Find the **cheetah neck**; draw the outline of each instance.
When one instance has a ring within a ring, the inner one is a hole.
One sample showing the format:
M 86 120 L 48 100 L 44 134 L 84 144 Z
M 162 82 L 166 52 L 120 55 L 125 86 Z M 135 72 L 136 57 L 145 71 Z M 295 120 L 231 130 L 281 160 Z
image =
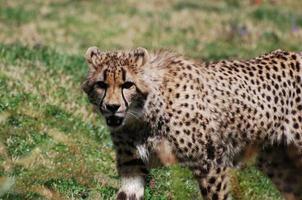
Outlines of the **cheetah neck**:
M 181 62 L 184 63 L 189 63 L 193 64 L 194 62 L 195 61 L 187 60 L 182 56 L 172 52 L 163 50 L 158 51 L 150 54 L 150 58 L 149 63 L 145 65 L 142 71 L 142 78 L 144 82 L 148 85 L 150 92 L 150 93 L 154 93 L 158 95 L 157 92 L 158 91 L 169 81 L 175 79 L 175 78 L 171 72 L 176 71 L 173 68 Z
M 145 66 L 142 73 L 143 81 L 149 88 L 149 93 L 144 105 L 143 113 L 145 120 L 151 127 L 155 135 L 164 135 L 169 128 L 169 122 L 168 124 L 169 118 L 167 110 L 169 106 L 169 99 L 173 98 L 171 92 L 168 92 L 168 87 L 174 84 L 174 86 L 177 82 L 174 71 L 178 71 L 178 74 L 182 74 L 182 73 L 189 69 L 183 67 L 189 65 L 191 66 L 199 64 L 192 60 L 186 59 L 182 56 L 177 55 L 168 51 L 161 51 L 150 55 L 150 59 L 149 63 Z

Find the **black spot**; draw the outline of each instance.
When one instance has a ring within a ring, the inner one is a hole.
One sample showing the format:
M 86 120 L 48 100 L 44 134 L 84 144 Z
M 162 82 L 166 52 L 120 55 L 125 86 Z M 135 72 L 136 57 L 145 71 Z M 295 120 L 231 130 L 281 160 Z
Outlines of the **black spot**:
M 285 69 L 285 65 L 282 61 L 281 63 L 281 67 L 284 69 Z
M 127 198 L 127 197 L 126 193 L 122 191 L 123 192 L 121 192 L 118 194 L 116 199 L 119 200 L 126 200 Z
M 214 159 L 215 155 L 215 150 L 214 146 L 210 143 L 209 142 L 206 146 L 207 151 L 207 155 L 208 159 Z
M 300 63 L 298 61 L 296 64 L 296 68 L 297 72 L 300 72 Z
M 279 103 L 278 102 L 278 98 L 279 97 L 275 96 L 274 101 L 275 104 Z
M 301 138 L 299 133 L 296 133 L 295 135 L 295 139 L 297 140 L 301 140 L 299 139 Z
M 207 189 L 205 188 L 201 188 L 201 192 L 204 197 L 206 197 L 208 193 Z
M 279 69 L 275 66 L 273 66 L 273 70 L 277 72 L 278 70 Z
M 271 97 L 270 96 L 266 96 L 267 101 L 269 101 L 270 103 Z
M 221 189 L 221 182 L 219 182 L 216 187 L 216 191 L 219 192 Z
M 217 193 L 214 193 L 212 197 L 212 200 L 218 200 L 218 196 Z
M 209 181 L 210 184 L 214 184 L 216 182 L 216 178 L 215 177 L 211 177 L 209 180 Z

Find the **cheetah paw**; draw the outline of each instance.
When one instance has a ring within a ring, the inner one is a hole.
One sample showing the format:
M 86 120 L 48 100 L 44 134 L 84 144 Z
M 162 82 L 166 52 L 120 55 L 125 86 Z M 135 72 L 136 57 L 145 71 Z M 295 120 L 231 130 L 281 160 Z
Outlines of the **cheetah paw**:
M 125 193 L 127 192 L 121 191 L 119 192 L 118 193 L 116 199 L 117 200 L 143 200 L 144 198 L 144 196 L 139 194 L 133 193 L 127 193 L 129 194 Z
M 122 186 L 119 191 L 116 198 L 118 200 L 142 200 L 144 197 L 144 184 L 145 182 L 143 177 L 139 176 L 134 176 L 136 177 L 122 177 Z

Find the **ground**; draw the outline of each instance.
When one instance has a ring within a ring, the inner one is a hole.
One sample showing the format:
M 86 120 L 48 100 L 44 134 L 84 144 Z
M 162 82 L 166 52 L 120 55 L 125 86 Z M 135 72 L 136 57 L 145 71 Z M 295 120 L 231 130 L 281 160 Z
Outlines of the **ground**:
M 103 122 L 92 110 L 85 96 L 80 89 L 80 85 L 87 71 L 83 56 L 86 49 L 94 45 L 106 50 L 111 49 L 123 49 L 140 46 L 150 49 L 169 48 L 196 59 L 211 60 L 226 58 L 249 58 L 279 48 L 287 50 L 302 50 L 302 3 L 295 0 L 269 0 L 257 1 L 223 0 L 207 1 L 154 0 L 146 2 L 131 0 L 119 1 L 102 0 L 56 0 L 34 1 L 18 0 L 8 1 L 0 0 L 0 199 L 112 199 L 118 188 L 118 177 L 114 166 L 114 156 L 109 135 Z M 145 196 L 147 200 L 180 199 L 198 199 L 198 191 L 197 184 L 188 170 L 176 166 L 171 168 L 153 170 Z M 252 164 L 244 172 L 233 171 L 234 195 L 238 199 L 273 199 L 282 199 L 269 180 L 254 168 Z

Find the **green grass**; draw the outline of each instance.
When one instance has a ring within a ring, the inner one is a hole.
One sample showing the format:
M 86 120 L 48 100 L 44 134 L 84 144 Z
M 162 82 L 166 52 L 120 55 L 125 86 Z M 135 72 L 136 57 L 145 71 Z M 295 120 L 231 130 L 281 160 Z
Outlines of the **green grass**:
M 249 58 L 279 48 L 290 50 L 301 50 L 302 32 L 302 6 L 299 1 L 291 0 L 273 4 L 268 0 L 259 6 L 251 5 L 246 1 L 232 0 L 211 2 L 206 0 L 198 1 L 191 0 L 151 1 L 147 3 L 140 1 L 113 1 L 81 0 L 75 1 L 65 0 L 59 1 L 47 0 L 43 1 L 35 0 L 29 2 L 25 0 L 0 1 L 0 154 L 0 199 L 106 199 L 112 199 L 118 188 L 119 178 L 115 169 L 114 155 L 109 134 L 101 118 L 94 113 L 80 87 L 87 71 L 83 56 L 86 49 L 93 45 L 105 50 L 142 46 L 150 49 L 169 48 L 194 58 L 208 60 L 216 60 L 224 58 Z M 147 200 L 186 199 L 200 199 L 197 185 L 188 170 L 176 166 L 169 168 L 151 170 L 145 195 Z M 235 196 L 241 199 L 268 200 L 281 199 L 279 194 L 268 179 L 251 166 L 242 172 L 234 172 L 235 187 L 234 192 Z
M 34 10 L 26 10 L 20 5 L 21 6 L 11 7 L 1 7 L 0 10 L 0 19 L 4 21 L 6 23 L 12 23 L 16 25 L 20 25 L 31 21 L 36 17 L 36 14 Z

